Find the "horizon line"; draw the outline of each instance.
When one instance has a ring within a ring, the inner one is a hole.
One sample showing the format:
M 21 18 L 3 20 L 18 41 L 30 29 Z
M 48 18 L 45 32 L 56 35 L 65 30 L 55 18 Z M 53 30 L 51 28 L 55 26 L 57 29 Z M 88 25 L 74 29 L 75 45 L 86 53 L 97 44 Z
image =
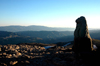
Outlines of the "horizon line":
M 25 27 L 32 26 L 40 26 L 52 28 L 77 28 L 75 27 L 59 27 L 61 26 L 57 27 L 55 25 L 55 27 L 42 25 L 3 25 L 5 26 L 0 25 L 0 27 L 4 27 L 15 26 L 21 26 Z M 100 29 L 100 28 L 99 28 L 87 27 L 90 29 Z

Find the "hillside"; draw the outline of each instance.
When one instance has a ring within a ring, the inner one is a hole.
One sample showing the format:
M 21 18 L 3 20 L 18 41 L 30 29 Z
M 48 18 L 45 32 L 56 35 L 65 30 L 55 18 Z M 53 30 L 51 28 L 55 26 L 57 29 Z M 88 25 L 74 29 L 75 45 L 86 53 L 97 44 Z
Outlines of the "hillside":
M 0 31 L 0 37 L 5 37 L 17 35 L 16 33 L 4 31 Z
M 6 44 L 12 44 L 25 43 L 30 43 L 34 42 L 39 43 L 53 43 L 65 41 L 70 41 L 73 39 L 69 39 L 69 37 L 66 36 L 68 36 L 73 34 L 73 32 L 69 31 L 64 32 L 50 31 L 31 31 L 17 32 L 16 33 L 4 31 L 0 31 L 1 35 L 0 36 L 0 44 L 3 44 L 1 45 Z M 67 37 L 66 39 L 64 38 L 64 41 L 63 38 L 64 37 Z M 61 39 L 62 37 L 62 41 Z
M 44 39 L 50 39 L 48 38 L 52 39 L 59 38 L 71 35 L 73 35 L 73 31 L 65 31 L 59 32 L 61 31 L 57 32 L 59 31 L 23 31 L 19 32 L 15 32 L 18 34 L 22 36 L 37 37 Z
M 0 43 L 1 45 L 6 44 L 11 44 L 26 43 L 30 43 L 34 42 L 39 43 L 43 43 L 47 44 L 60 42 L 64 42 L 73 41 L 74 40 L 73 31 L 26 31 L 14 32 L 0 31 Z M 98 30 L 99 31 L 95 30 L 97 31 L 92 30 L 91 32 L 90 30 L 90 35 L 93 39 L 97 39 L 100 40 L 100 31 Z
M 90 33 L 90 34 L 92 38 L 100 40 L 100 30 L 95 30 Z

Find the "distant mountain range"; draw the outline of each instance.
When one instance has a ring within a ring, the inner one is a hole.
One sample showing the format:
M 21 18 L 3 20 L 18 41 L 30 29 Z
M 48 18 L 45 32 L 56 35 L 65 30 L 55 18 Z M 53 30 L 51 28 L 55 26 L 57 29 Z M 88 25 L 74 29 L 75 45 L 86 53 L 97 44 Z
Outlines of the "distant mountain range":
M 39 26 L 33 25 L 31 26 L 6 26 L 0 27 L 0 31 L 7 31 L 12 32 L 25 31 L 73 31 L 75 29 L 73 28 L 55 28 L 43 26 Z

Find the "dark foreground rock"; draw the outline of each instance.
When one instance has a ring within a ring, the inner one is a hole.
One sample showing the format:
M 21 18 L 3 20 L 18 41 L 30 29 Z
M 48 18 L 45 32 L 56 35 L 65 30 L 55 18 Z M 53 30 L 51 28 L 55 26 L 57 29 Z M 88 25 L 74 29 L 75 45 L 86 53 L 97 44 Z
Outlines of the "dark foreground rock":
M 73 46 L 61 47 L 62 46 L 57 46 L 54 48 L 46 49 L 42 46 L 51 46 L 55 46 L 55 44 L 51 44 L 51 45 L 50 44 L 46 45 L 47 44 L 43 45 L 45 44 L 35 44 L 37 43 L 31 44 L 27 44 L 27 43 L 25 44 L 9 45 L 2 45 L 0 49 L 0 66 L 92 66 L 96 65 L 95 66 L 99 63 L 98 58 L 99 60 L 98 56 L 100 56 L 98 53 L 98 52 L 85 53 L 81 54 L 84 56 L 82 58 L 82 56 L 77 58 L 72 50 L 72 48 L 71 47 Z

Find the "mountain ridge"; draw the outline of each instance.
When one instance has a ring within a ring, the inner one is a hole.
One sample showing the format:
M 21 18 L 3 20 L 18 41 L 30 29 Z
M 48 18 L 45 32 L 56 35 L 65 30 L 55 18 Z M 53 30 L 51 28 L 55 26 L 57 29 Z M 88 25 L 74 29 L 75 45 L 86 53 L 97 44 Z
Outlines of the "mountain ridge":
M 27 26 L 17 26 L 19 25 L 15 26 L 16 25 L 12 26 L 14 25 L 10 26 L 4 26 L 0 27 L 0 31 L 8 31 L 12 32 L 25 31 L 73 31 L 75 29 L 73 28 L 64 28 L 54 27 L 56 28 L 52 27 L 40 26 L 35 25 Z

